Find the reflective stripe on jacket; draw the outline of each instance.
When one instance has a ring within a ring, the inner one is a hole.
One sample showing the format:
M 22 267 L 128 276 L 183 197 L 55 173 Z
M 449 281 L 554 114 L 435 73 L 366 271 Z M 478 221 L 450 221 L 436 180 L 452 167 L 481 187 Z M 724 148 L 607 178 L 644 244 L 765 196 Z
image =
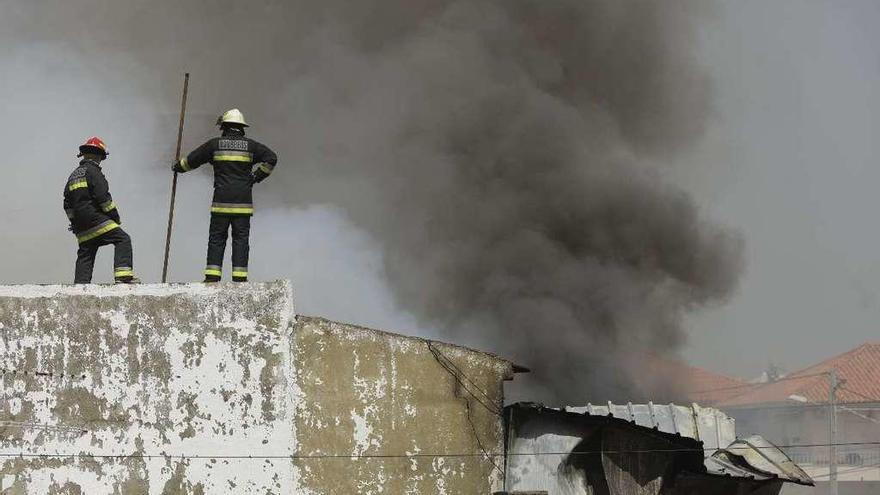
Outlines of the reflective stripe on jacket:
M 226 129 L 222 136 L 210 139 L 181 160 L 175 166 L 175 171 L 183 173 L 193 170 L 206 163 L 211 163 L 214 167 L 214 192 L 211 210 L 212 214 L 241 215 L 253 215 L 254 209 L 252 194 L 252 186 L 268 177 L 277 165 L 277 155 L 265 145 L 245 136 L 243 132 L 236 129 Z
M 80 243 L 93 239 L 109 231 L 119 227 L 120 219 L 119 213 L 109 191 L 109 185 L 102 171 L 99 163 L 90 159 L 83 159 L 80 164 L 70 175 L 64 189 L 63 196 L 63 204 L 65 213 L 73 228 L 74 233 Z

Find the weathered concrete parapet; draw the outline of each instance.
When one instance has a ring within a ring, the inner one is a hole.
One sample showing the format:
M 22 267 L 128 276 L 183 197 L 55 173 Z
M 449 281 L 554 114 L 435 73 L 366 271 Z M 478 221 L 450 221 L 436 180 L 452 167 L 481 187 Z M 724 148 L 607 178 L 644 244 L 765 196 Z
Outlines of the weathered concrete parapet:
M 0 374 L 3 398 L 0 402 L 0 471 L 0 492 L 19 494 L 209 494 L 222 493 L 272 495 L 429 494 L 484 494 L 500 488 L 502 457 L 491 461 L 482 453 L 503 453 L 503 381 L 511 377 L 512 364 L 495 356 L 454 346 L 306 317 L 295 317 L 290 282 L 260 284 L 0 287 Z
M 0 365 L 2 369 L 3 399 L 0 403 L 0 450 L 5 454 L 44 454 L 48 457 L 4 458 L 0 470 L 2 489 L 15 493 L 151 494 L 166 493 L 281 493 L 293 484 L 289 458 L 295 451 L 289 334 L 294 314 L 290 282 L 239 285 L 47 286 L 0 287 Z M 282 456 L 258 462 L 233 457 L 241 455 Z
M 499 454 L 504 452 L 503 409 L 503 381 L 512 377 L 512 363 L 492 355 L 456 346 L 392 334 L 315 318 L 298 317 L 292 352 L 296 363 L 295 382 L 301 396 L 296 405 L 297 443 L 301 457 L 296 460 L 301 486 L 317 494 L 488 494 L 501 487 L 504 457 L 486 458 L 483 453 Z M 352 458 L 325 462 L 312 456 L 349 454 Z

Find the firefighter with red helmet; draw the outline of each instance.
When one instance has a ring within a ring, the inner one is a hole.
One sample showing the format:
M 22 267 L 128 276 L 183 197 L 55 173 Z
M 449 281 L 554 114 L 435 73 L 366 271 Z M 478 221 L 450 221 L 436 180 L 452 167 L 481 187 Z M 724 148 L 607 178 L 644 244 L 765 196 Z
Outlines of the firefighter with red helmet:
M 92 137 L 79 147 L 78 157 L 82 158 L 78 166 L 70 175 L 64 189 L 64 209 L 70 222 L 70 229 L 75 235 L 79 245 L 75 273 L 75 284 L 86 284 L 91 283 L 95 259 L 99 246 L 114 244 L 114 278 L 117 283 L 132 283 L 138 280 L 134 277 L 132 244 L 130 237 L 122 228 L 118 209 L 109 191 L 109 186 L 100 165 L 109 156 L 106 145 L 99 137 Z
M 174 172 L 185 173 L 209 162 L 214 166 L 214 192 L 211 214 L 205 274 L 205 282 L 218 282 L 221 278 L 225 247 L 231 229 L 232 245 L 232 281 L 245 282 L 248 278 L 250 220 L 254 212 L 252 193 L 253 185 L 262 181 L 270 175 L 277 164 L 277 155 L 263 144 L 245 136 L 245 129 L 248 125 L 239 109 L 231 109 L 218 118 L 217 123 L 221 130 L 221 136 L 210 139 L 185 157 L 172 165 Z

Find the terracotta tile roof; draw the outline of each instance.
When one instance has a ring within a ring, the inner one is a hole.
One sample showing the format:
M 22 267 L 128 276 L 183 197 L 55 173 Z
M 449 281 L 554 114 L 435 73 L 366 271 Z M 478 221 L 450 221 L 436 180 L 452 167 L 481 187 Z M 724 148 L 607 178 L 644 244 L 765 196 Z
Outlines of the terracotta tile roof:
M 847 403 L 868 402 L 880 402 L 880 343 L 866 343 L 850 351 L 791 374 L 775 382 L 748 387 L 736 394 L 719 402 L 720 406 L 742 406 L 754 404 L 779 403 L 790 403 L 792 395 L 803 397 L 810 402 L 827 403 L 829 394 L 829 379 L 826 373 L 832 369 L 836 369 L 839 380 L 845 380 L 837 394 L 838 401 Z
M 737 395 L 748 389 L 744 380 L 714 373 L 704 369 L 696 367 L 691 367 L 692 373 L 689 379 L 685 382 L 689 400 L 696 402 L 701 405 L 714 405 Z
M 684 400 L 694 402 L 704 406 L 713 405 L 743 392 L 748 385 L 746 381 L 712 372 L 703 368 L 689 365 L 673 359 L 653 354 L 642 355 L 639 368 L 644 380 L 635 380 L 646 389 L 658 383 L 671 383 L 678 396 L 677 400 Z

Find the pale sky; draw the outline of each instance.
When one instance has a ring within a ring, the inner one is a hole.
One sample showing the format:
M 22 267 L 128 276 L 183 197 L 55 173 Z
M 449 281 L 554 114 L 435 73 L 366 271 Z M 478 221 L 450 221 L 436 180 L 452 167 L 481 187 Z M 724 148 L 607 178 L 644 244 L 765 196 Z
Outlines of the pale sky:
M 702 60 L 714 78 L 717 95 L 717 117 L 707 138 L 685 161 L 675 179 L 695 194 L 706 215 L 744 233 L 748 266 L 739 291 L 728 304 L 690 319 L 691 341 L 684 355 L 696 365 L 749 378 L 758 375 L 770 361 L 792 371 L 872 340 L 880 340 L 880 231 L 878 222 L 880 171 L 880 30 L 880 3 L 873 1 L 748 1 L 728 1 L 714 21 L 703 29 Z

